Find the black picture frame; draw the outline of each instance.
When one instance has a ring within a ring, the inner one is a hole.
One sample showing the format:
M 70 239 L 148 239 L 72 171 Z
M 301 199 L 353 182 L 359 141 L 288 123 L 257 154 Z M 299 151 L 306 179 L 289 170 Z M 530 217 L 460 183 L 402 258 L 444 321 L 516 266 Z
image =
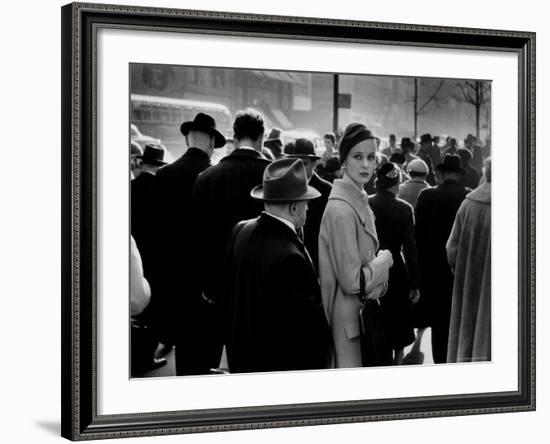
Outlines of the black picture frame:
M 218 12 L 72 3 L 62 7 L 62 324 L 62 437 L 77 440 L 308 425 L 524 411 L 535 410 L 535 33 L 527 32 L 336 20 L 317 18 L 272 16 Z M 96 229 L 97 200 L 96 191 L 96 94 L 95 73 L 96 30 L 102 27 L 246 36 L 380 44 L 510 52 L 517 54 L 519 70 L 518 175 L 519 202 L 518 313 L 518 387 L 516 391 L 491 393 L 339 402 L 128 414 L 102 416 L 97 414 L 96 339 L 97 308 L 96 303 L 96 260 L 97 256 Z

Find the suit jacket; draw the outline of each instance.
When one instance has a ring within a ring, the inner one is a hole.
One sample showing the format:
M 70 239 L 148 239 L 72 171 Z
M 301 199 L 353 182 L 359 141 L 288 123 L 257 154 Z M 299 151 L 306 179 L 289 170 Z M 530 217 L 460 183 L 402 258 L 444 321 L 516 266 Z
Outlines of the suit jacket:
M 304 242 L 317 271 L 318 269 L 318 241 L 321 222 L 324 211 L 328 201 L 328 198 L 332 189 L 332 185 L 327 181 L 321 178 L 314 172 L 309 184 L 311 186 L 320 192 L 321 196 L 308 202 L 308 206 L 307 219 L 304 228 Z
M 330 335 L 321 302 L 320 290 L 316 273 L 301 241 L 292 228 L 263 212 L 258 218 L 238 223 L 233 231 L 228 247 L 228 282 L 226 302 L 227 335 L 226 342 L 230 371 L 236 373 L 247 372 L 316 369 L 326 368 Z
M 182 328 L 192 328 L 199 321 L 195 315 L 197 305 L 201 303 L 199 282 L 196 278 L 197 272 L 197 258 L 200 248 L 196 235 L 196 214 L 193 203 L 192 194 L 194 183 L 199 174 L 210 166 L 210 159 L 207 154 L 197 148 L 189 148 L 179 159 L 159 170 L 157 174 L 158 196 L 158 217 L 155 226 L 159 246 L 156 259 L 158 264 L 155 283 L 160 292 L 160 311 L 158 319 L 158 325 L 165 335 L 170 336 L 165 340 L 170 340 L 181 333 Z
M 415 216 L 416 222 L 415 233 L 420 269 L 422 299 L 427 308 L 428 323 L 434 316 L 438 317 L 450 310 L 453 281 L 453 275 L 447 260 L 446 244 L 454 222 L 457 211 L 469 190 L 453 180 L 448 180 L 434 188 L 424 189 L 419 195 L 415 209 Z
M 254 199 L 249 195 L 252 188 L 262 183 L 264 169 L 270 162 L 260 153 L 251 149 L 237 149 L 225 157 L 216 165 L 210 168 L 198 177 L 194 189 L 194 197 L 198 223 L 197 229 L 194 234 L 200 241 L 202 247 L 199 258 L 202 270 L 206 272 L 201 275 L 202 287 L 209 299 L 215 301 L 221 297 L 222 290 L 220 286 L 221 280 L 212 277 L 212 270 L 216 273 L 222 272 L 228 239 L 235 224 L 240 221 L 256 217 L 263 211 L 263 203 Z

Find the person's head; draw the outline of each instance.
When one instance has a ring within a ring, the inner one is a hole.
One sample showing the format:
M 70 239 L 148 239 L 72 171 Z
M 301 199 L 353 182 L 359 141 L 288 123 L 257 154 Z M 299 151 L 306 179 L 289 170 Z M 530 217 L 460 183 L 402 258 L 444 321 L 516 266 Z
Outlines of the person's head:
M 396 135 L 394 134 L 389 134 L 389 141 L 390 147 L 394 148 L 396 145 Z
M 216 123 L 213 117 L 204 113 L 198 113 L 195 117 L 193 121 L 187 121 L 182 123 L 180 127 L 181 132 L 185 138 L 188 147 L 197 148 L 205 152 L 210 156 L 211 156 L 214 149 L 225 147 L 226 139 L 216 128 Z
M 441 175 L 443 181 L 449 180 L 460 181 L 460 179 L 465 172 L 465 171 L 461 166 L 461 159 L 459 155 L 453 154 L 446 154 L 442 163 L 437 165 L 436 169 Z
M 281 130 L 277 128 L 273 128 L 267 137 L 264 141 L 264 147 L 267 147 L 272 153 L 274 158 L 277 159 L 281 158 L 283 151 L 283 143 L 281 137 Z
M 457 148 L 458 148 L 458 146 L 456 138 L 450 138 L 450 143 L 449 141 L 450 147 Z
M 492 175 L 492 164 L 491 157 L 488 157 L 484 162 L 483 168 L 483 172 L 486 184 L 487 183 L 491 183 Z
M 252 109 L 237 111 L 233 126 L 235 146 L 238 148 L 241 146 L 249 146 L 259 151 L 260 151 L 263 145 L 263 139 L 265 130 L 263 116 L 258 112 Z
M 341 178 L 341 168 L 340 163 L 338 157 L 332 156 L 327 159 L 323 173 L 325 178 L 329 178 L 331 182 L 336 178 Z
M 339 159 L 342 166 L 343 173 L 355 182 L 358 186 L 363 187 L 372 178 L 377 161 L 376 155 L 378 144 L 378 138 L 361 123 L 352 123 L 346 127 L 342 138 L 340 142 L 339 153 Z
M 427 165 L 422 159 L 418 158 L 412 160 L 407 166 L 407 170 L 411 178 L 417 178 L 425 180 L 429 172 Z
M 400 171 L 399 167 L 395 164 L 391 162 L 388 162 L 376 168 L 375 187 L 377 191 L 387 191 L 395 195 L 397 194 L 399 188 L 400 178 Z
M 320 193 L 314 188 L 308 185 L 308 181 L 304 165 L 300 159 L 285 158 L 280 160 L 275 161 L 268 165 L 264 171 L 262 184 L 253 188 L 250 194 L 254 198 L 263 201 L 265 209 L 269 212 L 275 215 L 290 221 L 299 229 L 305 224 L 308 204 L 309 200 L 319 197 Z
M 334 148 L 336 141 L 336 137 L 334 133 L 330 132 L 329 132 L 325 134 L 323 139 L 324 143 L 326 149 L 330 150 L 334 149 Z
M 130 167 L 132 174 L 136 177 L 138 176 L 141 168 L 141 161 L 142 151 L 140 146 L 136 141 L 131 141 L 130 150 Z
M 456 151 L 459 156 L 461 160 L 461 166 L 464 168 L 470 165 L 470 162 L 472 158 L 472 154 L 471 154 L 470 150 L 464 148 L 460 148 Z
M 156 173 L 157 170 L 167 164 L 164 160 L 165 147 L 159 144 L 153 143 L 148 143 L 145 147 L 143 155 L 141 156 L 142 170 L 147 171 L 151 173 Z
M 433 145 L 433 139 L 430 133 L 426 133 L 422 135 L 421 134 L 420 141 L 421 147 L 424 148 L 432 147 Z
M 400 167 L 403 166 L 406 161 L 406 159 L 402 152 L 396 152 L 390 155 L 389 162 L 390 162 L 394 163 L 400 166 Z
M 285 156 L 289 158 L 298 158 L 302 160 L 305 168 L 308 180 L 313 176 L 314 170 L 320 158 L 316 153 L 313 142 L 311 140 L 304 138 L 298 138 L 294 143 L 290 143 L 285 146 Z
M 409 154 L 413 154 L 415 150 L 415 145 L 411 138 L 407 137 L 403 137 L 401 140 L 401 145 L 400 143 L 401 150 L 404 155 Z

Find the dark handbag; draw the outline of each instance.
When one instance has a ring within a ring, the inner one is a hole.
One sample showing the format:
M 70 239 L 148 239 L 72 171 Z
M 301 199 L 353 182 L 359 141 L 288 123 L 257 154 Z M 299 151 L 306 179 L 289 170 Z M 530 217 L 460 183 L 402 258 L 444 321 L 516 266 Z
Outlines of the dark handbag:
M 365 289 L 365 279 L 362 269 L 360 275 L 360 291 L 361 307 L 359 311 L 360 325 L 361 328 L 360 339 L 362 359 L 362 365 L 365 367 L 391 365 L 393 362 L 393 353 L 386 330 L 379 301 L 376 299 L 367 299 L 367 295 Z

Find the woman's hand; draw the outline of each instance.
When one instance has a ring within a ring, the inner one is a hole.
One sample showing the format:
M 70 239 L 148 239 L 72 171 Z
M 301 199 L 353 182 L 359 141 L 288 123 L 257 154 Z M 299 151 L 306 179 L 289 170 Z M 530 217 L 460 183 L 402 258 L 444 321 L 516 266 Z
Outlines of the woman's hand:
M 412 305 L 414 305 L 419 301 L 420 297 L 420 291 L 417 289 L 412 289 L 410 290 L 409 291 L 409 299 Z

